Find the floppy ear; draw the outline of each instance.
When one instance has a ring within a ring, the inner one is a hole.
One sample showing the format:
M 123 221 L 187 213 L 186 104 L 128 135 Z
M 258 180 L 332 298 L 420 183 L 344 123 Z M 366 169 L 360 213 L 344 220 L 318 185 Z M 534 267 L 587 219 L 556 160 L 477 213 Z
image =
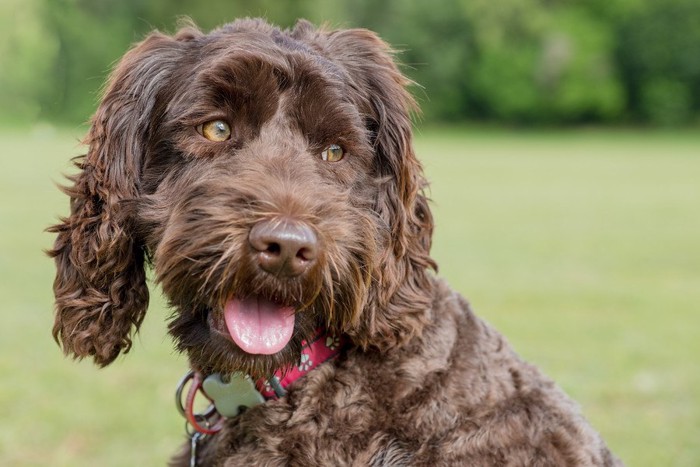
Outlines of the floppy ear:
M 54 285 L 56 315 L 53 330 L 54 339 L 63 344 L 63 351 L 79 359 L 90 355 L 99 366 L 107 366 L 123 351 L 127 353 L 131 346 L 131 332 L 141 325 L 148 303 L 148 291 L 145 280 L 143 247 L 135 237 L 127 201 L 136 199 L 139 195 L 139 172 L 160 93 L 167 83 L 180 54 L 176 40 L 158 33 L 153 33 L 124 56 L 111 75 L 85 141 L 89 148 L 87 154 L 76 161 L 79 172 L 68 179 L 74 184 L 62 190 L 70 196 L 70 215 L 48 230 L 57 234 L 53 249 L 48 252 L 55 260 L 57 270 Z
M 437 269 L 429 255 L 433 226 L 432 215 L 423 191 L 427 184 L 420 164 L 415 155 L 412 144 L 411 112 L 417 110 L 415 102 L 406 89 L 411 82 L 401 74 L 394 61 L 392 49 L 370 30 L 355 29 L 338 31 L 328 34 L 328 46 L 332 57 L 344 65 L 350 76 L 350 84 L 358 100 L 357 104 L 363 111 L 374 139 L 375 157 L 374 171 L 380 187 L 375 209 L 382 224 L 389 226 L 386 238 L 387 245 L 378 262 L 379 268 L 376 274 L 379 285 L 373 288 L 374 297 L 370 297 L 370 304 L 356 339 L 362 344 L 386 348 L 402 342 L 419 332 L 427 310 L 431 304 L 431 288 L 426 269 Z

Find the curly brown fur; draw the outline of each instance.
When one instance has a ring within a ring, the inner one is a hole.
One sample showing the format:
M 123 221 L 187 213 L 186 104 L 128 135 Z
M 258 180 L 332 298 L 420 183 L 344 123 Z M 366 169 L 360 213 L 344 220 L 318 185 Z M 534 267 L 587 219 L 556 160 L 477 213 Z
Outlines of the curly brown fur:
M 57 264 L 55 337 L 67 353 L 105 366 L 131 347 L 131 337 L 142 321 L 149 300 L 143 264 L 149 262 L 174 311 L 169 325 L 178 349 L 186 353 L 193 368 L 205 374 L 244 371 L 258 378 L 299 360 L 303 343 L 319 325 L 346 335 L 354 346 L 337 361 L 326 363 L 289 387 L 288 397 L 258 406 L 227 422 L 223 431 L 201 443 L 200 465 L 220 465 L 614 465 L 615 461 L 596 433 L 582 419 L 573 403 L 536 369 L 519 360 L 497 333 L 476 318 L 462 299 L 430 273 L 436 267 L 429 255 L 433 224 L 424 190 L 426 183 L 412 147 L 410 112 L 416 108 L 387 45 L 369 30 L 320 30 L 301 20 L 293 30 L 281 31 L 260 20 L 240 20 L 205 35 L 190 25 L 171 38 L 156 32 L 130 50 L 113 72 L 87 138 L 88 153 L 76 163 L 80 171 L 65 190 L 71 199 L 71 215 L 50 230 L 58 234 L 52 252 Z M 269 355 L 245 353 L 225 331 L 224 308 L 231 297 L 257 297 L 296 310 L 292 339 L 279 351 Z M 312 233 L 318 253 L 302 272 L 283 277 L 262 267 L 250 237 L 255 225 L 296 222 Z M 214 119 L 228 122 L 233 137 L 220 143 L 207 140 L 197 128 Z M 320 153 L 331 144 L 341 145 L 347 155 L 338 162 L 323 161 Z M 173 463 L 187 464 L 187 452 Z

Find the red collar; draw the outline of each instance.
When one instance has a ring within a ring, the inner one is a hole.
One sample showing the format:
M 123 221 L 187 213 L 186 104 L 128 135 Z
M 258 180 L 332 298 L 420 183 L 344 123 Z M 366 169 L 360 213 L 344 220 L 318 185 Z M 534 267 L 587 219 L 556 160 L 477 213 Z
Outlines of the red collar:
M 337 358 L 346 345 L 347 339 L 343 336 L 336 336 L 326 332 L 324 328 L 319 328 L 313 340 L 309 343 L 302 341 L 303 349 L 299 363 L 276 371 L 270 379 L 261 379 L 256 382 L 256 388 L 266 400 L 273 400 L 282 397 L 286 394 L 286 388 L 295 381 L 303 376 L 324 362 Z
M 248 401 L 241 405 L 254 405 L 265 400 L 274 400 L 284 396 L 289 385 L 326 361 L 337 358 L 347 346 L 349 340 L 344 336 L 338 336 L 328 333 L 324 328 L 319 328 L 314 339 L 309 343 L 302 341 L 303 348 L 299 363 L 276 371 L 271 378 L 258 380 L 253 387 L 249 377 L 243 376 L 229 383 L 222 383 L 220 374 L 209 375 L 205 380 L 201 373 L 190 370 L 179 383 L 176 394 L 177 408 L 194 431 L 203 434 L 214 434 L 220 430 L 226 417 L 232 417 L 238 414 L 239 392 L 243 392 L 243 398 Z M 212 403 L 203 413 L 194 413 L 194 399 L 199 391 Z M 211 378 L 216 388 L 231 388 L 217 391 L 221 394 L 208 394 L 204 389 Z M 192 380 L 183 405 L 182 397 L 184 387 Z M 235 403 L 229 402 L 232 396 Z M 245 381 L 249 382 L 247 388 Z

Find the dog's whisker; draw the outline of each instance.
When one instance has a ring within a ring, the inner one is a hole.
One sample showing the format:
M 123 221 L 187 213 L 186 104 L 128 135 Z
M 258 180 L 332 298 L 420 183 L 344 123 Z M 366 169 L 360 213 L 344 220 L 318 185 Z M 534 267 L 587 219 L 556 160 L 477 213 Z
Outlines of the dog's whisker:
M 224 239 L 222 243 L 229 244 L 228 248 L 222 252 L 219 258 L 209 269 L 209 273 L 205 276 L 204 281 L 205 285 L 209 281 L 212 275 L 219 267 L 223 262 L 229 260 L 233 255 L 237 249 L 235 245 L 231 243 L 230 236 Z

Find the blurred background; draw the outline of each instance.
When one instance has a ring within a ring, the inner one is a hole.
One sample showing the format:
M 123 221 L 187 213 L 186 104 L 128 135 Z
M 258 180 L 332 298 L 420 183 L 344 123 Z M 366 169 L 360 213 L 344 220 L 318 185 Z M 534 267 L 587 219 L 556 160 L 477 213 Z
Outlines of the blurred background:
M 259 15 L 287 28 L 299 17 L 340 27 L 362 26 L 377 31 L 403 53 L 406 72 L 420 84 L 425 121 L 484 121 L 517 125 L 566 124 L 622 124 L 673 125 L 700 123 L 700 4 L 695 0 L 498 0 L 374 1 L 370 0 L 338 1 L 171 0 L 3 0 L 0 21 L 1 119 L 11 122 L 23 121 L 84 122 L 93 109 L 104 75 L 129 46 L 153 28 L 173 32 L 177 16 L 189 16 L 207 30 L 237 16 Z
M 183 424 L 172 403 L 175 384 L 188 365 L 173 351 L 166 333 L 167 309 L 155 287 L 149 314 L 129 356 L 98 372 L 89 362 L 66 361 L 51 338 L 53 264 L 42 252 L 53 240 L 42 230 L 68 212 L 68 199 L 55 188 L 71 170 L 69 159 L 86 151 L 79 143 L 109 70 L 130 46 L 152 29 L 175 32 L 179 17 L 188 16 L 206 31 L 241 16 L 262 16 L 285 28 L 300 17 L 335 27 L 373 28 L 399 51 L 404 72 L 418 83 L 412 90 L 424 112 L 416 123 L 416 146 L 430 180 L 436 224 L 433 253 L 444 276 L 469 299 L 477 312 L 503 332 L 522 355 L 542 368 L 581 404 L 584 413 L 628 466 L 700 466 L 700 344 L 694 327 L 700 325 L 700 5 L 697 0 L 435 0 L 428 1 L 312 0 L 0 0 L 0 407 L 4 407 L 0 437 L 0 465 L 164 465 L 184 437 Z

